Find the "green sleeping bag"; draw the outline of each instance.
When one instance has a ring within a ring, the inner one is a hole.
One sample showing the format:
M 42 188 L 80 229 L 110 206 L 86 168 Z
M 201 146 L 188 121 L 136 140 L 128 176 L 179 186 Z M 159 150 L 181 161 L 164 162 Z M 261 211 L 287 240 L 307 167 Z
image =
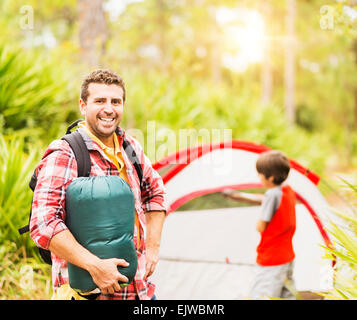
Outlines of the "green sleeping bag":
M 129 267 L 122 267 L 118 266 L 118 271 L 129 279 L 128 283 L 118 283 L 123 287 L 133 281 L 137 268 L 137 256 L 133 241 L 135 208 L 134 203 L 134 196 L 130 187 L 124 180 L 117 176 L 97 176 L 95 177 L 81 177 L 74 180 L 68 185 L 66 193 L 66 224 L 71 232 L 79 243 L 91 252 L 100 258 L 117 258 L 124 259 L 129 263 Z M 69 283 L 72 288 L 85 292 L 94 290 L 97 286 L 93 281 L 91 276 L 87 271 L 72 264 L 68 263 Z

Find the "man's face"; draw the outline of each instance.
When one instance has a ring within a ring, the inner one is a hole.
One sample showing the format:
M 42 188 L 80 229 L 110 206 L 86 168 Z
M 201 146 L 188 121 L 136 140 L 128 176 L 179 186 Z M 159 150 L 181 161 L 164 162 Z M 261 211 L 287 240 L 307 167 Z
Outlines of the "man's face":
M 81 98 L 80 105 L 81 114 L 85 116 L 86 124 L 92 133 L 100 139 L 104 144 L 111 145 L 113 141 L 113 134 L 121 120 L 124 105 L 123 96 L 123 89 L 116 84 L 109 85 L 97 83 L 90 83 L 88 87 L 89 96 L 88 96 L 86 104 Z

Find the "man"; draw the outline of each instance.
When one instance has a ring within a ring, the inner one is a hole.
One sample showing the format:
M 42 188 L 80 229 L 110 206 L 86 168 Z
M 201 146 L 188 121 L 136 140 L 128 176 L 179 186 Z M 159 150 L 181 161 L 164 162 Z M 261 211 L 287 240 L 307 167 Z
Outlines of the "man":
M 77 177 L 77 166 L 73 152 L 65 140 L 56 140 L 52 142 L 46 151 L 36 171 L 38 178 L 33 200 L 32 213 L 30 224 L 30 235 L 39 247 L 50 250 L 52 254 L 52 278 L 55 298 L 64 298 L 64 294 L 72 291 L 68 286 L 68 276 L 67 261 L 88 271 L 101 292 L 100 299 L 153 299 L 155 287 L 148 279 L 153 272 L 158 261 L 161 233 L 166 213 L 164 203 L 164 188 L 162 180 L 158 173 L 153 169 L 149 160 L 145 155 L 139 143 L 125 132 L 119 125 L 123 114 L 125 99 L 125 86 L 123 80 L 114 72 L 107 70 L 96 70 L 87 76 L 81 87 L 80 110 L 85 119 L 80 125 L 78 130 L 84 140 L 89 151 L 92 164 L 90 176 L 117 175 L 127 181 L 133 191 L 135 200 L 135 217 L 134 244 L 137 252 L 138 264 L 137 272 L 133 282 L 125 288 L 120 288 L 118 281 L 128 281 L 126 277 L 118 272 L 117 266 L 128 266 L 127 262 L 122 259 L 101 259 L 94 255 L 78 243 L 65 224 L 65 191 L 70 182 Z M 128 140 L 138 156 L 143 172 L 143 180 L 141 185 L 133 164 L 129 159 L 123 149 L 123 136 Z

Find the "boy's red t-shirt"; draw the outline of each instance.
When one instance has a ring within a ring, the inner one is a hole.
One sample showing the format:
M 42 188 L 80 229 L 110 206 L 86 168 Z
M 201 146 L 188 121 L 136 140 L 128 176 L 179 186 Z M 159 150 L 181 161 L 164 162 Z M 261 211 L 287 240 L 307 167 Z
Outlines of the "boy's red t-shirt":
M 261 233 L 261 240 L 257 248 L 257 263 L 264 266 L 281 265 L 292 261 L 295 257 L 292 243 L 292 239 L 296 228 L 296 216 L 295 209 L 296 199 L 294 191 L 292 190 L 290 186 L 282 186 L 282 195 L 279 207 L 268 224 L 264 232 Z

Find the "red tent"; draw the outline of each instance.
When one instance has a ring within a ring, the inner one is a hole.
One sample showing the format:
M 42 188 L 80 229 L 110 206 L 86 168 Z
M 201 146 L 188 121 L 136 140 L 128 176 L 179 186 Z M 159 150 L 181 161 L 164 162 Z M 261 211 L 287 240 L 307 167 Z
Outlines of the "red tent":
M 262 188 L 255 169 L 255 163 L 259 154 L 270 149 L 265 146 L 243 141 L 229 141 L 216 144 L 205 145 L 177 152 L 159 161 L 152 166 L 162 174 L 167 192 L 168 205 L 170 214 L 166 220 L 162 238 L 161 259 L 154 277 L 161 298 L 206 299 L 226 299 L 243 298 L 247 296 L 250 281 L 255 260 L 255 249 L 260 237 L 254 228 L 260 207 L 238 208 L 223 208 L 211 210 L 200 210 L 192 212 L 180 212 L 180 206 L 199 196 L 222 191 L 227 188 L 236 189 Z M 332 263 L 322 258 L 324 251 L 321 246 L 331 246 L 330 236 L 325 228 L 333 216 L 326 201 L 317 187 L 320 180 L 318 176 L 290 158 L 291 170 L 286 183 L 292 187 L 299 201 L 297 208 L 297 229 L 293 241 L 296 255 L 294 273 L 295 284 L 299 291 L 324 291 L 332 286 Z M 176 290 L 168 289 L 170 281 L 174 281 L 170 272 L 176 273 L 175 279 L 179 279 L 179 275 L 191 281 L 185 281 L 187 287 L 182 283 L 170 285 Z M 209 282 L 214 281 L 216 286 L 210 287 L 204 279 L 210 273 Z M 222 290 L 217 289 L 217 282 L 222 283 Z M 212 274 L 221 274 L 220 280 L 215 278 Z M 233 291 L 228 290 L 229 285 Z

